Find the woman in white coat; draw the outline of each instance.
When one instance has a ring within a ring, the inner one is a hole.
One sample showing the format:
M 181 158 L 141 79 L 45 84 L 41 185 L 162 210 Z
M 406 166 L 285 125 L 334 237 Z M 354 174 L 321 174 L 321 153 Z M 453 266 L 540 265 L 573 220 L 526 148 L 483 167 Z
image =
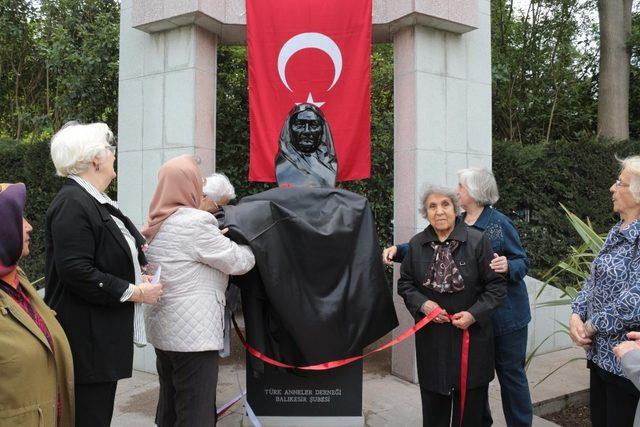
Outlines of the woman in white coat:
M 160 168 L 157 189 L 151 202 L 148 221 L 142 232 L 149 242 L 147 258 L 150 263 L 160 266 L 164 293 L 158 304 L 146 312 L 146 328 L 148 341 L 155 347 L 160 386 L 160 393 L 155 422 L 159 426 L 212 426 L 215 422 L 216 412 L 215 399 L 218 371 L 218 351 L 223 348 L 225 292 L 229 275 L 242 275 L 254 266 L 254 256 L 249 248 L 232 242 L 219 231 L 217 221 L 211 213 L 199 209 L 203 200 L 203 180 L 194 157 L 181 156 L 168 161 Z M 216 204 L 222 200 L 212 200 Z

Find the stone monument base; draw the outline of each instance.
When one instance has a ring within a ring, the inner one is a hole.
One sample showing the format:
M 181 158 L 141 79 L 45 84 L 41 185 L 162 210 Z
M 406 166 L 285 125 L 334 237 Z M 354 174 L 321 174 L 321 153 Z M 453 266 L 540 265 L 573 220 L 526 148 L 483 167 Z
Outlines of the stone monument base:
M 359 361 L 339 368 L 322 371 L 305 371 L 277 368 L 266 364 L 262 373 L 253 371 L 251 355 L 247 354 L 246 373 L 247 399 L 253 411 L 264 425 L 337 425 L 342 426 L 363 425 L 362 409 L 363 371 L 363 362 Z
M 268 416 L 266 417 L 258 417 L 263 427 L 296 427 L 300 426 L 311 427 L 325 427 L 329 426 L 350 427 L 364 427 L 364 416 L 354 417 L 274 417 Z M 242 426 L 250 427 L 253 426 L 248 417 L 244 415 L 242 422 Z

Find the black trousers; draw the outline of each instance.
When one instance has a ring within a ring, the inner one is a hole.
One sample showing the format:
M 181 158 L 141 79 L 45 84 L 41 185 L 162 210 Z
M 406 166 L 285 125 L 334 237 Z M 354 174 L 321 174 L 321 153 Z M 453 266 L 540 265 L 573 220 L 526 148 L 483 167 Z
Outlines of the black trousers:
M 111 422 L 117 385 L 117 381 L 109 382 L 85 384 L 75 384 L 75 417 L 76 427 L 109 427 Z
M 193 427 L 216 426 L 216 392 L 218 373 L 218 351 L 192 352 L 175 352 L 156 349 L 156 362 L 160 385 L 160 392 L 155 421 L 158 427 Z
M 460 396 L 459 391 L 453 391 L 451 395 L 444 395 L 426 390 L 420 387 L 422 403 L 423 426 L 428 427 L 448 427 L 452 426 L 456 427 L 460 427 Z M 485 401 L 488 393 L 488 385 L 486 386 L 467 390 L 463 420 L 463 427 L 478 427 L 483 426 L 482 414 L 484 410 Z
M 632 382 L 625 378 L 610 373 L 590 362 L 590 414 L 592 427 L 632 427 L 634 420 L 636 408 L 639 400 L 640 394 Z

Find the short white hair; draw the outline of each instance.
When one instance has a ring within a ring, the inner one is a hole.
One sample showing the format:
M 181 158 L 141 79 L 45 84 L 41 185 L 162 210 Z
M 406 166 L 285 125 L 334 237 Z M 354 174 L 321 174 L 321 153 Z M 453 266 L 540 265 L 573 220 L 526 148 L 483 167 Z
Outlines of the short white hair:
M 455 190 L 449 188 L 437 186 L 428 186 L 422 193 L 420 199 L 420 207 L 419 211 L 423 218 L 428 219 L 428 210 L 427 201 L 430 196 L 436 194 L 442 195 L 450 199 L 453 205 L 455 214 L 457 217 L 461 212 L 459 200 Z
M 629 189 L 634 199 L 638 203 L 640 203 L 640 156 L 632 156 L 621 159 L 616 156 L 616 158 L 620 164 L 623 170 L 628 170 L 632 175 L 631 181 L 629 184 Z
M 497 184 L 494 176 L 492 172 L 485 168 L 466 168 L 458 171 L 457 173 L 459 183 L 467 189 L 471 197 L 479 204 L 483 206 L 492 205 L 496 203 L 499 199 L 499 194 Z
M 229 200 L 234 199 L 236 196 L 234 188 L 227 176 L 220 173 L 214 173 L 206 179 L 203 189 L 203 191 L 208 198 L 216 203 L 225 198 Z
M 53 137 L 51 141 L 51 157 L 55 167 L 57 175 L 63 177 L 80 174 L 89 169 L 95 157 L 103 157 L 106 153 L 106 148 L 110 145 L 113 140 L 113 134 L 107 125 L 103 123 L 80 124 L 76 122 L 71 122 L 64 125 Z

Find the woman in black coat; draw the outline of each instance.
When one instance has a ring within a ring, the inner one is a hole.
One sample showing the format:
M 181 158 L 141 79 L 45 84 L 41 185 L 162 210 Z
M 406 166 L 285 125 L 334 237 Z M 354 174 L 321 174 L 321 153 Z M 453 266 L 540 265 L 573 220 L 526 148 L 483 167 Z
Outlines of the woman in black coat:
M 114 169 L 115 147 L 110 144 L 114 137 L 106 124 L 98 123 L 83 125 L 75 123 L 62 129 L 52 138 L 51 155 L 58 174 L 67 179 L 47 210 L 45 230 L 46 256 L 46 285 L 45 302 L 57 312 L 59 320 L 68 338 L 73 357 L 75 380 L 76 426 L 110 426 L 118 379 L 131 377 L 133 356 L 133 331 L 134 303 L 157 303 L 163 286 L 150 284 L 142 275 L 140 266 L 146 264 L 142 250 L 145 240 L 130 221 L 104 192 L 116 175 Z
M 479 231 L 466 227 L 463 222 L 456 222 L 458 211 L 457 195 L 451 190 L 430 188 L 423 194 L 421 214 L 431 223 L 425 230 L 412 238 L 401 268 L 401 276 L 398 282 L 398 292 L 403 298 L 408 309 L 417 321 L 437 309 L 442 310 L 431 323 L 416 333 L 416 355 L 422 402 L 423 422 L 425 426 L 459 426 L 462 411 L 463 417 L 463 426 L 481 426 L 483 420 L 476 415 L 482 413 L 488 391 L 488 385 L 494 375 L 493 339 L 491 313 L 506 295 L 505 278 L 492 270 L 490 264 L 493 254 L 491 244 Z M 460 411 L 460 389 L 462 338 L 463 331 L 468 329 L 470 335 L 468 371 L 466 378 L 466 399 L 464 410 Z

